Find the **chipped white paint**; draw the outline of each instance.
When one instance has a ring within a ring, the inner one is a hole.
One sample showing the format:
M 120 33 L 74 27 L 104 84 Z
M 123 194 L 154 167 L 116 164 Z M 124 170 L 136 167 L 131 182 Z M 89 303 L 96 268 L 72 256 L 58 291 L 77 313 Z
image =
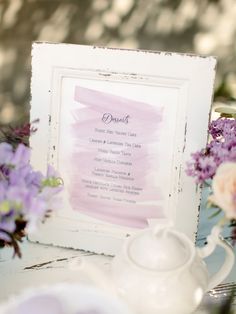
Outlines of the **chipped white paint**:
M 109 272 L 111 258 L 106 256 L 96 255 L 95 254 L 82 251 L 60 248 L 32 243 L 25 240 L 23 244 L 21 244 L 22 254 L 22 258 L 12 258 L 13 252 L 12 248 L 8 248 L 0 249 L 0 277 L 1 281 L 0 290 L 0 302 L 15 294 L 20 294 L 24 289 L 62 282 L 77 283 L 77 282 L 92 283 L 85 274 L 71 270 L 69 267 L 69 263 L 74 260 L 82 258 L 85 262 L 88 261 L 94 263 L 106 273 Z
M 205 57 L 181 54 L 149 51 L 140 51 L 62 44 L 34 43 L 32 55 L 33 59 L 31 119 L 40 118 L 39 131 L 31 138 L 32 156 L 32 163 L 38 169 L 45 171 L 47 163 L 51 163 L 57 167 L 59 135 L 59 123 L 61 98 L 60 93 L 63 78 L 97 80 L 101 82 L 112 82 L 132 84 L 138 87 L 149 86 L 156 88 L 153 96 L 163 88 L 167 94 L 169 90 L 177 90 L 177 96 L 175 100 L 177 104 L 177 113 L 175 117 L 176 128 L 171 169 L 169 196 L 167 212 L 168 220 L 173 221 L 176 228 L 185 232 L 190 238 L 194 240 L 197 227 L 200 198 L 200 191 L 196 188 L 192 179 L 187 177 L 184 170 L 186 161 L 190 158 L 190 153 L 205 146 L 207 136 L 207 128 L 211 103 L 216 61 L 214 57 Z M 55 215 L 41 227 L 40 231 L 30 239 L 44 243 L 83 249 L 94 252 L 109 254 L 115 254 L 119 248 L 125 236 L 136 231 L 133 229 L 120 227 L 82 216 L 74 212 L 67 206 Z

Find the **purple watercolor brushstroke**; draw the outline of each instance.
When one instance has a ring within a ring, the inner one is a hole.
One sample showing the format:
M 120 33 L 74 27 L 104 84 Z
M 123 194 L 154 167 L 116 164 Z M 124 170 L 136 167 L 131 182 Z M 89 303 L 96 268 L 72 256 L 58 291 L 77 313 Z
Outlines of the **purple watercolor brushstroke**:
M 157 155 L 148 152 L 150 145 L 157 143 L 163 115 L 162 108 L 158 108 L 142 102 L 135 101 L 114 95 L 77 86 L 75 90 L 75 100 L 87 107 L 73 110 L 72 114 L 74 122 L 70 126 L 74 145 L 73 150 L 70 155 L 70 161 L 68 171 L 70 182 L 69 192 L 71 205 L 73 209 L 96 218 L 115 224 L 132 227 L 141 228 L 147 226 L 147 219 L 156 218 L 164 218 L 163 207 L 154 204 L 144 205 L 141 202 L 156 202 L 162 199 L 161 189 L 156 187 L 149 177 L 152 165 L 160 163 L 157 159 Z M 111 158 L 111 156 L 97 151 L 99 147 L 119 151 L 132 152 L 131 158 L 120 156 L 120 155 L 112 157 L 121 161 L 128 161 L 132 162 L 132 167 L 126 167 L 115 164 L 98 163 L 97 167 L 117 171 L 125 171 L 130 172 L 135 181 L 128 181 L 120 179 L 105 178 L 102 180 L 94 176 L 88 175 L 88 169 L 95 166 L 94 158 Z M 100 191 L 99 188 L 94 190 L 85 188 L 85 183 L 81 180 L 95 180 L 99 182 L 105 182 L 110 185 L 120 183 L 127 185 L 144 187 L 142 192 L 134 197 L 128 194 L 109 191 Z M 141 144 L 141 148 L 137 149 L 104 144 L 90 143 L 88 146 L 88 138 L 92 138 L 103 141 L 112 141 L 123 142 L 127 140 Z M 130 116 L 130 123 L 126 124 L 104 124 L 101 119 L 102 115 L 107 112 L 112 114 L 113 116 L 122 117 L 126 114 Z M 93 131 L 95 127 L 103 129 L 129 132 L 138 131 L 137 137 L 132 138 L 128 138 L 121 135 L 110 136 L 110 135 Z M 88 197 L 88 192 L 92 194 L 96 193 L 100 196 L 107 195 L 112 199 L 122 197 L 129 200 L 136 199 L 136 204 L 115 201 L 111 201 Z
M 111 94 L 93 90 L 77 86 L 75 90 L 75 95 L 74 99 L 84 104 L 89 108 L 92 107 L 93 109 L 95 104 L 98 111 L 101 112 L 109 112 L 112 108 L 113 114 L 122 114 L 128 111 L 129 115 L 139 112 L 140 116 L 139 117 L 143 119 L 148 118 L 148 123 L 155 123 L 160 122 L 162 118 L 161 113 L 162 109 L 158 109 L 146 103 L 136 101 L 125 98 Z M 155 120 L 151 119 L 155 116 Z

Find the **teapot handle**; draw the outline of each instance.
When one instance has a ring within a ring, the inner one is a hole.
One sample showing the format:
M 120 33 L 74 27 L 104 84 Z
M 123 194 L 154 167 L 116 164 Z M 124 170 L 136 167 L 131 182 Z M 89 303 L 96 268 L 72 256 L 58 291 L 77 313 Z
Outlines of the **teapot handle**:
M 224 262 L 219 271 L 210 277 L 209 285 L 208 286 L 208 290 L 212 289 L 219 284 L 227 277 L 231 270 L 234 264 L 235 257 L 234 254 L 232 247 L 223 237 L 220 233 L 221 233 L 222 229 L 220 226 L 214 226 L 212 229 L 211 233 L 207 238 L 207 243 L 204 247 L 200 248 L 198 248 L 198 252 L 200 256 L 200 257 L 204 258 L 212 254 L 215 249 L 217 245 L 221 247 L 225 250 L 226 254 Z

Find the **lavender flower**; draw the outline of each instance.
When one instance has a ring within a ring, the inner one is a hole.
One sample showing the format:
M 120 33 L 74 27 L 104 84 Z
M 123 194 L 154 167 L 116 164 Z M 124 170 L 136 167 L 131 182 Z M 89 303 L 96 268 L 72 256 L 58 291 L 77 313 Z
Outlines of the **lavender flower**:
M 186 172 L 189 176 L 195 177 L 197 183 L 202 183 L 208 180 L 213 178 L 215 174 L 217 169 L 221 163 L 228 161 L 236 162 L 236 120 L 234 119 L 220 118 L 212 122 L 209 126 L 209 133 L 212 138 L 210 142 L 206 148 L 192 154 L 192 161 L 188 162 Z
M 218 209 L 211 217 L 218 215 L 222 210 L 225 216 L 221 219 L 220 224 L 224 224 L 228 221 L 231 221 L 233 245 L 236 243 L 236 228 L 235 211 L 236 205 L 235 178 L 236 150 L 236 119 L 220 118 L 210 123 L 209 128 L 209 135 L 211 136 L 211 140 L 206 148 L 192 154 L 192 159 L 187 165 L 186 173 L 190 176 L 194 177 L 197 183 L 208 183 L 213 188 L 213 194 L 208 197 L 208 205 Z M 212 183 L 208 181 L 212 179 Z
M 19 144 L 16 149 L 10 161 L 10 165 L 16 168 L 20 168 L 29 164 L 30 154 L 30 149 L 24 145 L 23 144 Z
M 209 126 L 209 133 L 212 137 L 214 139 L 219 139 L 217 140 L 224 139 L 227 141 L 231 139 L 235 139 L 236 135 L 236 123 L 235 119 L 222 118 L 218 118 L 218 119 L 211 122 Z
M 3 166 L 5 164 L 9 164 L 11 159 L 12 159 L 13 155 L 13 149 L 11 145 L 7 143 L 3 142 L 2 144 L 1 142 L 0 149 L 0 166 Z
M 52 204 L 56 194 L 60 192 L 62 188 L 62 182 L 58 175 L 50 165 L 48 169 L 46 177 L 40 172 L 34 171 L 29 162 L 31 149 L 20 143 L 15 150 L 8 143 L 1 143 L 0 146 L 0 246 L 6 243 L 13 245 L 17 254 L 20 255 L 19 249 L 16 242 L 24 235 L 23 230 L 26 226 L 27 231 L 34 231 L 40 221 L 41 221 L 47 216 L 48 210 L 53 208 Z

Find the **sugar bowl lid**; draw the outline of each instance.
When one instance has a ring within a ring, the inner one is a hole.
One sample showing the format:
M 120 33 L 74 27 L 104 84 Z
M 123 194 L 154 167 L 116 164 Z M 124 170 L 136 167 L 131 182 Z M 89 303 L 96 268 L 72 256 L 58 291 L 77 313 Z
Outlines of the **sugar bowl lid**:
M 192 244 L 190 240 L 182 233 L 167 226 L 158 225 L 154 228 L 148 228 L 132 237 L 129 242 L 127 248 L 127 253 L 130 260 L 138 266 L 149 270 L 156 271 L 169 271 L 174 270 L 180 267 L 186 263 L 190 259 L 192 252 Z

